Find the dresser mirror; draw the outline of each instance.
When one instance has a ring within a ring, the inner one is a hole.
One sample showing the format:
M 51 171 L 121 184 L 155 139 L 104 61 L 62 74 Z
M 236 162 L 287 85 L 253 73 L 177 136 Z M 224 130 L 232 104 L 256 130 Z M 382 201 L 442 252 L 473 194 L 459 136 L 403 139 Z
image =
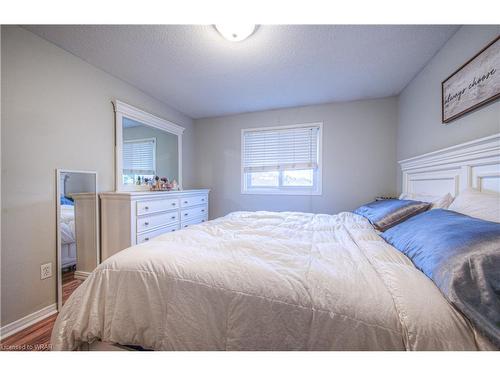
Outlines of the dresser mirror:
M 182 138 L 183 128 L 169 121 L 160 118 L 120 101 L 115 101 L 116 164 L 116 191 L 140 191 L 149 190 L 151 181 L 156 177 L 165 178 L 171 182 L 175 180 L 180 188 L 182 188 L 182 164 L 181 160 L 182 150 Z
M 100 263 L 97 187 L 97 173 L 92 171 L 58 170 L 56 172 L 56 201 L 57 223 L 57 284 L 58 306 L 59 311 L 71 294 Z

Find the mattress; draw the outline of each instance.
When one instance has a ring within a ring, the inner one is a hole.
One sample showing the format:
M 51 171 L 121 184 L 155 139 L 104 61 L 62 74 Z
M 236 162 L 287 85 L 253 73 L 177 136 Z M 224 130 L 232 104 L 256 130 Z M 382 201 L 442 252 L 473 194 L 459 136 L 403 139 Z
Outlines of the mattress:
M 51 339 L 54 350 L 71 350 L 97 340 L 158 350 L 475 350 L 489 347 L 477 336 L 466 319 L 449 304 L 431 280 L 413 266 L 410 260 L 382 239 L 365 218 L 351 213 L 329 215 L 283 212 L 235 212 L 221 218 L 158 237 L 151 241 L 123 250 L 99 265 L 69 299 L 56 320 Z

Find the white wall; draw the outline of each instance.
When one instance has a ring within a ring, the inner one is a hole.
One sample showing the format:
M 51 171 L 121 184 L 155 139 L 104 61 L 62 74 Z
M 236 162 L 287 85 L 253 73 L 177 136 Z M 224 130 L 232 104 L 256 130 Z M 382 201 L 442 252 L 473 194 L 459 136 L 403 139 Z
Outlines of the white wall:
M 381 194 L 394 194 L 396 190 L 396 146 L 397 98 L 382 99 L 320 105 L 259 112 L 215 118 L 195 120 L 195 131 L 197 185 L 210 188 L 210 217 L 215 218 L 236 210 L 287 210 L 326 213 L 336 213 L 343 210 L 351 210 Z M 241 129 L 246 128 L 296 124 L 309 122 L 323 122 L 323 194 L 319 196 L 242 195 L 240 185 L 241 175 Z
M 56 277 L 40 280 L 40 263 L 52 262 L 56 271 L 56 190 L 55 168 L 60 168 L 98 171 L 99 191 L 111 191 L 114 186 L 114 118 L 111 103 L 111 99 L 119 99 L 185 127 L 183 150 L 184 184 L 189 188 L 193 183 L 193 158 L 191 154 L 193 131 L 192 120 L 135 88 L 103 72 L 71 54 L 19 27 L 2 26 L 1 67 L 2 174 L 1 183 L 2 212 L 1 285 L 1 325 L 7 324 L 51 304 L 56 302 Z
M 464 26 L 460 28 L 403 91 L 399 98 L 399 113 L 397 141 L 397 156 L 400 160 L 421 154 L 500 132 L 500 101 L 491 103 L 452 122 L 445 125 L 441 123 L 441 82 L 467 61 L 500 34 L 500 26 Z

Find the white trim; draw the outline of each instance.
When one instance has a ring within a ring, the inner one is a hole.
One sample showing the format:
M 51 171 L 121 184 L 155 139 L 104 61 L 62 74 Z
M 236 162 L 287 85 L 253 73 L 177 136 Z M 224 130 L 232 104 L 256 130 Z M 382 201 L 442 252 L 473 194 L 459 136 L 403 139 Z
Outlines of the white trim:
M 323 122 L 314 122 L 310 123 L 305 123 L 286 125 L 272 126 L 253 128 L 248 128 L 242 129 L 242 132 L 261 131 L 269 130 L 270 131 L 274 130 L 287 129 L 297 128 L 312 127 L 316 127 L 316 126 L 321 128 L 323 126 Z
M 434 191 L 414 191 L 420 183 L 420 187 L 416 190 L 424 190 L 423 186 L 428 190 L 434 190 L 440 194 L 445 190 L 455 196 L 468 187 L 482 189 L 482 180 L 488 178 L 500 178 L 500 133 L 492 135 L 421 155 L 399 161 L 402 172 L 402 193 L 411 193 L 430 194 Z
M 241 129 L 240 152 L 240 173 L 241 177 L 240 192 L 245 195 L 299 195 L 322 196 L 322 165 L 323 153 L 322 148 L 323 122 L 315 122 L 313 123 L 304 123 L 300 124 L 286 125 Z M 243 164 L 244 156 L 244 136 L 245 132 L 256 131 L 273 130 L 297 128 L 302 128 L 305 127 L 319 127 L 318 138 L 318 163 L 317 170 L 314 172 L 316 177 L 316 186 L 312 188 L 294 187 L 266 188 L 252 189 L 250 190 L 246 189 L 245 173 Z
M 74 278 L 80 280 L 85 280 L 90 274 L 90 272 L 83 271 L 79 271 L 77 269 L 74 273 Z
M 133 106 L 118 100 L 115 100 L 115 112 L 126 116 L 126 117 L 134 120 L 148 125 L 171 133 L 177 135 L 182 135 L 185 129 L 182 127 L 170 121 L 161 118 L 151 114 Z
M 27 328 L 36 323 L 53 315 L 57 313 L 57 304 L 53 304 L 45 307 L 24 317 L 8 324 L 4 326 L 0 327 L 0 340 L 3 340 L 10 336 Z
M 175 135 L 178 137 L 178 184 L 182 190 L 182 134 L 186 129 L 174 123 L 151 114 L 133 106 L 118 100 L 113 101 L 115 112 L 115 191 L 134 191 L 147 190 L 147 187 L 143 187 L 135 185 L 129 186 L 122 183 L 122 151 L 123 133 L 122 128 L 123 116 L 144 124 Z
M 500 149 L 500 133 L 498 133 L 493 135 L 453 146 L 403 160 L 398 162 L 401 166 L 403 170 L 425 167 L 436 165 L 442 165 L 448 163 L 464 162 L 466 161 L 497 154 Z

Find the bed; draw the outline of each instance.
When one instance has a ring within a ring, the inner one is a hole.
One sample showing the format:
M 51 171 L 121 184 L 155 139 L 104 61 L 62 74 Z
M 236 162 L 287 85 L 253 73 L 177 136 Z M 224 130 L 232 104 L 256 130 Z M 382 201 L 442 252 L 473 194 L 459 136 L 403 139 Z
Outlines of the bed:
M 77 259 L 76 248 L 75 226 L 74 211 L 74 206 L 62 205 L 61 208 L 61 219 L 60 223 L 61 241 L 61 267 L 66 268 L 76 266 Z
M 60 205 L 60 229 L 61 251 L 61 266 L 63 269 L 73 267 L 75 267 L 77 262 L 75 220 L 75 209 L 73 200 L 66 195 L 66 184 L 68 179 L 68 175 L 63 173 L 61 176 L 60 184 L 61 188 Z
M 104 342 L 158 350 L 478 350 L 495 349 L 443 295 L 436 285 L 403 254 L 385 241 L 365 217 L 348 212 L 331 215 L 285 212 L 235 212 L 221 218 L 158 237 L 151 241 L 122 251 L 102 263 L 72 295 L 60 313 L 55 324 L 51 340 L 54 350 L 74 350 L 87 343 Z M 476 187 L 494 189 L 500 181 L 499 135 L 402 162 L 404 193 L 449 192 L 456 194 L 462 184 L 472 184 Z

